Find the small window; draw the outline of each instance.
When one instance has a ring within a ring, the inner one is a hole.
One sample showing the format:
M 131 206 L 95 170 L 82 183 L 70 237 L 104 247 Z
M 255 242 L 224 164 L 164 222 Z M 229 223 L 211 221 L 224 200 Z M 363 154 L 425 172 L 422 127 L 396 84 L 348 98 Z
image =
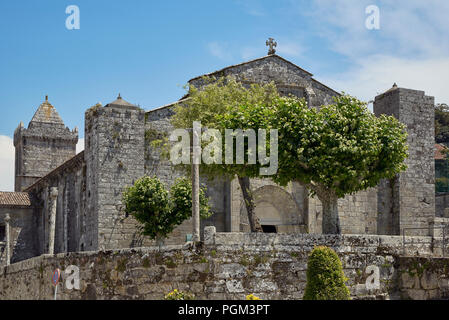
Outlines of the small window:
M 272 225 L 262 225 L 262 229 L 264 233 L 277 233 L 277 231 L 276 226 Z
M 0 225 L 0 242 L 2 242 L 6 241 L 6 226 L 4 225 Z

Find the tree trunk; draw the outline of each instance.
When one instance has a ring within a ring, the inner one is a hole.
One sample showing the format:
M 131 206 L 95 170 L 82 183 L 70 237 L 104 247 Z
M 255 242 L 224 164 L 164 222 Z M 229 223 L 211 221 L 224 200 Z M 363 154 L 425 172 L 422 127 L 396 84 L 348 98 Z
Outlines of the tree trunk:
M 240 186 L 242 190 L 244 200 L 247 211 L 251 232 L 263 232 L 262 228 L 259 222 L 259 220 L 255 214 L 255 208 L 253 196 L 250 187 L 250 182 L 249 178 L 245 177 L 238 177 L 238 179 Z
M 326 197 L 321 197 L 320 199 L 322 203 L 323 208 L 322 223 L 322 234 L 340 234 L 341 232 L 339 219 L 338 212 L 338 198 L 334 196 L 330 196 Z
M 157 235 L 156 238 L 156 242 L 159 248 L 159 251 L 162 251 L 162 247 L 164 246 L 165 242 L 165 237 L 161 235 Z

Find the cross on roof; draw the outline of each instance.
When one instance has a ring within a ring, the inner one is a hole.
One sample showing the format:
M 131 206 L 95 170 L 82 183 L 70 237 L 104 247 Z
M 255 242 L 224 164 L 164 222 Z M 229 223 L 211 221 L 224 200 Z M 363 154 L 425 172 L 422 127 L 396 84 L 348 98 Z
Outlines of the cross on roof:
M 276 41 L 275 42 L 273 38 L 269 38 L 266 42 L 266 46 L 269 46 L 268 55 L 270 55 L 275 54 L 276 50 L 273 48 L 277 46 L 277 42 Z

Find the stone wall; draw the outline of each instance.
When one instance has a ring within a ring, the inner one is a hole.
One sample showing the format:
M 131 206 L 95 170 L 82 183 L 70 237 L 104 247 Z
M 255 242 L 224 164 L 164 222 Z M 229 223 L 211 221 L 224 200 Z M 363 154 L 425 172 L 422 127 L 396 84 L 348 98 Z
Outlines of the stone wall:
M 15 160 L 15 191 L 21 191 L 62 164 L 76 155 L 76 145 L 78 141 L 78 129 L 71 130 L 65 126 L 62 120 L 54 107 L 47 100 L 40 105 L 33 118 L 26 129 L 22 122 L 14 132 Z
M 227 67 L 221 70 L 206 75 L 206 76 L 219 77 L 234 76 L 240 81 L 247 84 L 254 83 L 262 83 L 275 82 L 280 92 L 284 94 L 293 94 L 297 96 L 306 98 L 310 106 L 318 107 L 324 104 L 329 104 L 333 102 L 332 97 L 338 95 L 338 93 L 312 78 L 312 74 L 277 55 L 272 55 L 257 59 L 237 65 Z M 202 77 L 197 77 L 188 82 L 196 87 L 201 87 L 205 84 Z
M 4 225 L 3 222 L 5 217 L 9 212 L 10 218 L 10 238 L 11 244 L 10 248 L 11 256 L 11 263 L 13 263 L 34 257 L 39 254 L 35 245 L 36 243 L 36 232 L 33 228 L 34 216 L 33 208 L 27 207 L 20 208 L 22 207 L 17 207 L 10 208 L 0 207 L 0 225 Z M 6 239 L 0 239 L 0 266 L 6 265 Z
M 89 218 L 85 209 L 86 197 L 86 167 L 84 159 L 84 151 L 79 154 L 52 171 L 29 187 L 26 191 L 34 193 L 35 199 L 35 206 L 33 223 L 31 226 L 36 234 L 34 245 L 37 251 L 37 255 L 43 254 L 48 252 L 49 240 L 50 199 L 49 195 L 51 187 L 56 187 L 58 191 L 56 214 L 55 242 L 54 253 L 83 251 L 85 247 L 86 237 L 86 228 Z
M 408 135 L 409 156 L 406 161 L 408 167 L 406 171 L 400 174 L 397 179 L 381 183 L 378 188 L 379 192 L 378 202 L 385 204 L 378 207 L 383 217 L 383 221 L 388 225 L 379 225 L 379 232 L 384 233 L 401 234 L 404 228 L 423 228 L 421 229 L 406 230 L 408 235 L 427 235 L 429 223 L 435 218 L 435 184 L 434 141 L 434 98 L 428 96 L 422 91 L 394 87 L 375 98 L 374 111 L 377 116 L 383 114 L 392 115 L 405 125 Z
M 444 210 L 449 208 L 449 193 L 442 193 L 440 194 L 436 194 L 435 199 L 435 213 L 436 217 L 445 217 L 449 218 L 449 211 Z
M 309 235 L 288 235 L 233 233 L 215 233 L 208 228 L 203 245 L 168 246 L 160 250 L 154 247 L 95 252 L 72 253 L 38 257 L 3 268 L 0 273 L 0 299 L 53 299 L 54 289 L 51 283 L 51 274 L 56 267 L 64 271 L 71 264 L 80 268 L 80 290 L 69 290 L 62 284 L 58 291 L 58 299 L 160 299 L 174 289 L 195 293 L 197 299 L 244 299 L 245 295 L 252 293 L 264 299 L 302 299 L 306 281 L 307 256 L 315 245 L 328 245 L 337 252 L 342 262 L 352 297 L 357 299 L 449 298 L 448 282 L 449 258 L 441 258 L 441 239 L 428 237 L 407 237 L 404 251 L 401 237 L 395 236 Z M 367 290 L 367 266 L 377 266 L 380 273 L 380 288 Z
M 398 274 L 400 274 L 399 291 L 399 295 L 404 299 L 420 300 L 439 299 L 449 299 L 449 258 L 435 258 L 413 257 L 398 257 Z
M 86 243 L 85 250 L 93 250 L 139 246 L 141 242 L 140 234 L 136 221 L 130 216 L 126 215 L 121 201 L 123 192 L 126 187 L 133 185 L 136 180 L 144 175 L 144 132 L 145 114 L 144 110 L 125 102 L 120 98 L 117 102 L 122 104 L 109 104 L 104 107 L 97 105 L 86 111 L 85 116 L 85 140 L 86 182 L 86 214 L 89 220 L 86 226 L 86 233 L 90 238 Z
M 377 234 L 377 224 L 379 217 L 377 207 L 377 188 L 371 188 L 364 191 L 358 192 L 353 195 L 348 195 L 343 198 L 338 200 L 338 209 L 341 231 L 344 234 Z M 308 199 L 308 212 L 311 228 L 309 229 L 311 233 L 322 233 L 322 205 L 320 200 L 316 197 Z

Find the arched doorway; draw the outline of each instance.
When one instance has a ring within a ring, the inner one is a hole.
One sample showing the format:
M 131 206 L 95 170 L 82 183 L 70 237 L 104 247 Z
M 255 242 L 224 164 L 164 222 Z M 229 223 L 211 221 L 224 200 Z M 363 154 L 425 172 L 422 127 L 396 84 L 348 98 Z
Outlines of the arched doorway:
M 305 228 L 303 214 L 291 195 L 279 186 L 268 185 L 259 188 L 253 192 L 255 207 L 255 212 L 265 232 L 288 233 L 305 233 Z M 240 209 L 240 232 L 250 232 L 246 207 L 242 201 Z

